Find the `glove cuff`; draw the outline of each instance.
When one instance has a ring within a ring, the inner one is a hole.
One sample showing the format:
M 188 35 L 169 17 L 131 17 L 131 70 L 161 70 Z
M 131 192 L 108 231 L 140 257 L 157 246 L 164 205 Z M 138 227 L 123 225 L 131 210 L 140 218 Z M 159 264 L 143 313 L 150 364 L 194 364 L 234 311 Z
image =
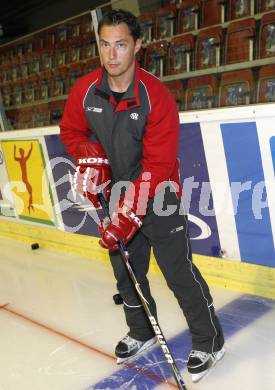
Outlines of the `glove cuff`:
M 143 223 L 140 217 L 137 216 L 132 210 L 128 210 L 126 213 L 127 216 L 129 220 L 130 220 L 140 229 L 143 224 Z
M 139 228 L 142 226 L 143 222 L 143 216 L 140 216 L 136 215 L 132 208 L 128 207 L 123 198 L 119 201 L 117 212 L 125 218 L 129 219 L 135 226 Z

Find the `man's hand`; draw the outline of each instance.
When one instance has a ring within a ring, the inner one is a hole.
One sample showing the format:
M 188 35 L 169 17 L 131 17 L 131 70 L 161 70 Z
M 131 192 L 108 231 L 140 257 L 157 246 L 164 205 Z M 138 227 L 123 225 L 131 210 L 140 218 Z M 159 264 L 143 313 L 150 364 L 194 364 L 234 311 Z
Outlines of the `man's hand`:
M 102 247 L 111 250 L 118 250 L 119 248 L 117 244 L 118 241 L 122 241 L 126 245 L 133 237 L 137 231 L 141 228 L 142 224 L 141 218 L 136 215 L 133 211 L 123 206 L 114 213 L 110 222 L 106 224 L 106 220 L 101 221 L 98 229 L 102 237 L 99 243 Z
M 78 163 L 73 180 L 73 187 L 79 194 L 88 198 L 95 208 L 99 208 L 100 204 L 97 197 L 97 193 L 102 192 L 104 195 L 106 200 L 108 201 L 110 197 L 110 192 L 111 172 L 109 163 L 104 150 L 100 144 L 92 142 L 86 142 L 80 144 L 77 149 L 78 159 Z

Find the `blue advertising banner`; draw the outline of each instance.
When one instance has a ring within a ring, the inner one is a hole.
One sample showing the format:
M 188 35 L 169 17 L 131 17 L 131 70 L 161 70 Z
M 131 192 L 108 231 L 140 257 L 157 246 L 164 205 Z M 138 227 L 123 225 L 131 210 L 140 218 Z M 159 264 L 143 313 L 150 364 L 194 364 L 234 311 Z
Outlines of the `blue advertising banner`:
M 270 211 L 268 207 L 262 208 L 258 216 L 256 212 L 255 198 L 258 184 L 263 183 L 259 200 L 267 198 L 264 173 L 259 142 L 257 128 L 255 121 L 239 123 L 221 124 L 221 128 L 230 183 L 240 183 L 243 189 L 238 196 L 237 201 L 237 207 L 235 217 L 241 256 L 242 259 L 249 260 L 249 262 L 268 266 L 271 262 L 275 262 L 275 256 L 270 217 Z M 231 186 L 232 197 L 236 197 Z
M 182 124 L 180 130 L 180 142 L 179 147 L 180 169 L 181 179 L 183 183 L 183 201 L 185 208 L 188 213 L 191 242 L 193 252 L 205 255 L 214 256 L 219 256 L 220 250 L 220 244 L 215 214 L 213 210 L 213 202 L 208 171 L 200 125 L 199 123 L 190 123 L 186 124 Z

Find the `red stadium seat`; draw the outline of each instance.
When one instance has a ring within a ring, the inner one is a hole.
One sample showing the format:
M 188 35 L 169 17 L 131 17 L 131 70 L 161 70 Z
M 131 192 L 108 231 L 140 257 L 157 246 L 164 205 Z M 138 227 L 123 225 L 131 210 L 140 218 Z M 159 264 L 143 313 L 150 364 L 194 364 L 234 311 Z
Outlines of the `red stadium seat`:
M 193 60 L 194 38 L 193 34 L 185 34 L 180 36 L 175 37 L 171 40 L 171 44 L 169 48 L 169 67 L 168 74 L 174 74 L 191 71 Z
M 258 103 L 275 102 L 275 65 L 269 65 L 261 68 L 259 73 L 258 92 L 257 101 Z
M 144 43 L 151 43 L 154 39 L 156 34 L 155 27 L 156 29 L 155 23 L 156 25 L 156 17 L 155 13 L 144 13 L 138 17 L 139 22 L 141 26 L 142 35 L 142 39 Z
M 183 86 L 183 82 L 180 80 L 172 80 L 174 81 L 169 81 L 164 83 L 171 93 L 175 99 L 177 104 L 178 108 L 179 111 L 183 111 L 185 108 L 185 91 Z
M 37 108 L 29 107 L 25 107 L 19 110 L 18 111 L 18 124 L 17 124 L 19 129 L 26 129 L 32 127 L 39 127 L 41 123 L 38 123 L 38 126 L 36 124 L 34 121 L 34 113 L 36 112 Z M 46 113 L 45 106 L 46 106 L 48 110 L 48 104 L 44 105 L 39 105 L 40 112 L 40 114 L 44 107 L 44 122 L 42 122 L 42 126 L 41 127 L 45 125 L 49 125 L 49 113 Z
M 260 3 L 259 5 L 260 7 L 259 12 L 264 12 L 268 11 L 275 10 L 275 0 L 260 0 L 259 3 Z
M 178 14 L 178 24 L 177 33 L 179 34 L 198 29 L 199 16 L 200 8 L 200 0 L 185 0 L 185 1 L 181 3 Z
M 13 105 L 12 98 L 12 87 L 11 89 L 12 84 L 10 83 L 5 83 L 5 86 L 1 88 L 2 97 L 3 103 L 3 107 L 4 105 L 5 109 Z
M 187 101 L 186 108 L 187 110 L 202 109 L 207 109 L 211 108 L 216 107 L 217 93 L 217 81 L 215 76 L 211 75 L 203 76 L 193 78 L 188 80 L 187 89 Z
M 94 39 L 90 39 L 89 37 L 87 38 L 83 38 L 82 43 L 81 54 L 81 58 L 84 62 L 90 59 L 98 56 L 98 52 L 96 40 Z
M 95 33 L 92 19 L 91 14 L 87 14 L 83 16 L 82 15 L 80 22 L 80 33 L 82 40 L 85 39 L 95 39 Z
M 221 56 L 223 49 L 223 31 L 221 27 L 219 26 L 199 31 L 198 37 L 196 42 L 195 65 L 196 70 L 201 69 L 212 67 L 216 67 L 220 66 L 221 62 Z
M 75 64 L 72 64 L 69 69 L 69 88 L 71 88 L 75 83 L 83 74 L 83 63 L 79 63 Z
M 201 27 L 207 27 L 222 23 L 225 21 L 226 5 L 227 1 L 215 0 L 202 0 L 201 3 L 202 15 L 201 20 L 202 18 L 202 22 Z
M 152 73 L 156 76 L 158 77 L 162 77 L 167 74 L 168 68 L 167 54 L 169 45 L 168 42 L 163 40 L 164 41 L 159 41 L 155 43 L 153 43 L 147 46 L 145 56 L 145 69 Z
M 18 122 L 19 110 L 8 110 L 6 113 L 7 119 L 11 130 L 12 129 L 19 129 Z
M 228 27 L 226 39 L 226 56 L 225 61 L 227 64 L 236 63 L 240 62 L 253 60 L 254 54 L 255 25 L 255 21 L 252 17 L 241 21 L 231 22 Z
M 260 31 L 260 58 L 275 56 L 275 12 L 274 12 L 263 15 L 261 22 Z
M 39 76 L 39 93 L 38 100 L 45 100 L 49 98 L 50 96 L 50 88 L 53 76 L 52 73 L 53 72 L 49 70 L 47 71 L 41 72 Z
M 230 12 L 230 19 L 232 20 L 246 17 L 250 16 L 254 14 L 254 9 L 252 9 L 253 7 L 254 1 L 252 0 L 230 0 L 230 6 L 229 4 L 230 9 L 229 14 Z
M 34 127 L 41 127 L 46 126 L 50 124 L 50 120 L 51 114 L 49 109 L 49 105 L 47 102 L 46 104 L 42 104 L 37 106 L 33 109 L 34 108 L 31 108 L 32 112 L 32 122 Z M 28 113 L 25 113 L 23 119 L 20 113 L 18 119 L 18 121 L 20 128 L 23 128 L 25 120 L 27 119 L 26 116 L 28 116 Z M 27 123 L 25 127 L 28 128 L 29 124 Z
M 175 4 L 171 4 L 159 9 L 156 15 L 156 38 L 159 39 L 163 39 L 171 37 L 176 34 L 176 23 L 177 9 Z
M 69 86 L 68 79 L 69 75 L 68 70 L 66 66 L 62 66 L 64 67 L 59 67 L 54 69 L 53 71 L 53 75 L 50 86 L 50 96 L 53 97 L 61 96 L 66 94 L 70 91 L 68 91 Z
M 221 79 L 219 94 L 219 106 L 234 106 L 248 104 L 253 103 L 253 98 L 252 96 L 254 84 L 253 74 L 250 69 L 245 69 L 247 70 L 243 70 L 232 72 L 227 72 L 222 74 Z
M 12 89 L 9 93 L 9 99 L 11 99 L 10 105 L 15 106 L 21 105 L 23 100 L 23 91 L 24 83 L 22 80 L 18 80 L 12 84 Z M 38 101 L 39 97 L 39 95 L 37 92 L 37 88 L 36 90 L 36 95 L 35 97 Z M 3 99 L 6 100 L 7 98 Z

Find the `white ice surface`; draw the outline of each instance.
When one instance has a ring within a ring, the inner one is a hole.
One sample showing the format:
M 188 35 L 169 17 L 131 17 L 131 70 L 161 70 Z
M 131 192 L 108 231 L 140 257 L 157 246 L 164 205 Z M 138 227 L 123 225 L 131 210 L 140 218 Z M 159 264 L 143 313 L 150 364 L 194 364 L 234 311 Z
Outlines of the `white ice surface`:
M 117 342 L 127 331 L 124 320 L 122 306 L 116 306 L 111 298 L 116 292 L 115 283 L 111 268 L 98 262 L 76 256 L 63 254 L 43 249 L 32 251 L 29 245 L 15 241 L 1 238 L 0 263 L 0 305 L 9 304 L 0 310 L 0 390 L 86 390 L 102 379 L 116 374 L 121 368 L 116 366 L 113 351 Z M 275 390 L 275 305 L 264 315 L 229 338 L 226 344 L 227 352 L 224 358 L 205 379 L 193 385 L 185 369 L 182 373 L 188 390 Z M 163 279 L 155 275 L 150 275 L 151 288 L 158 305 L 159 321 L 167 340 L 188 328 L 172 293 L 168 289 Z M 217 310 L 242 295 L 227 290 L 211 288 Z M 118 385 L 118 389 L 137 390 L 130 382 Z M 154 387 L 158 390 L 172 388 L 165 384 Z M 143 390 L 151 390 L 144 384 Z

